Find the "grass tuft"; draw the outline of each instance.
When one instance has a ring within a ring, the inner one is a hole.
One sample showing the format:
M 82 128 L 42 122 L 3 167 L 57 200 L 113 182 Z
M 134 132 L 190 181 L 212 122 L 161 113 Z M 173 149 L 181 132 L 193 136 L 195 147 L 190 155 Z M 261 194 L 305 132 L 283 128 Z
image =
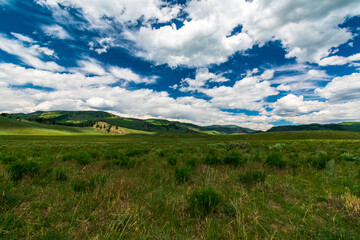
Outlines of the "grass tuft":
M 209 186 L 206 186 L 208 187 L 198 189 L 193 192 L 188 198 L 189 208 L 190 211 L 193 216 L 198 216 L 202 217 L 210 213 L 214 212 L 221 200 L 221 196 L 213 187 Z
M 269 154 L 266 160 L 266 164 L 270 166 L 274 166 L 279 168 L 283 168 L 286 167 L 287 164 L 285 160 L 283 160 L 283 155 L 281 153 L 277 152 L 273 152 Z
M 260 184 L 264 182 L 265 182 L 267 175 L 264 170 L 249 170 L 244 173 L 239 173 L 238 177 L 239 177 L 240 182 L 241 182 L 248 185 Z
M 26 162 L 20 161 L 16 161 L 9 166 L 8 171 L 11 176 L 11 179 L 14 181 L 18 181 L 22 179 L 25 175 L 32 176 L 33 176 L 38 173 L 40 169 L 40 165 L 36 162 L 32 161 L 24 161 Z

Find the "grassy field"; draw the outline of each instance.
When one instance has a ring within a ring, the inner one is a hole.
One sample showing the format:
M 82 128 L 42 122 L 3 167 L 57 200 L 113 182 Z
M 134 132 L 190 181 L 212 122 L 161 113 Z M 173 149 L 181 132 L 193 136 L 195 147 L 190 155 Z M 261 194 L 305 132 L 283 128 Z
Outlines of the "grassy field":
M 191 135 L 155 136 L 137 135 L 115 136 L 108 135 L 86 136 L 0 136 L 0 239 L 359 239 L 360 213 L 360 133 L 342 132 L 282 132 L 223 136 L 197 136 Z

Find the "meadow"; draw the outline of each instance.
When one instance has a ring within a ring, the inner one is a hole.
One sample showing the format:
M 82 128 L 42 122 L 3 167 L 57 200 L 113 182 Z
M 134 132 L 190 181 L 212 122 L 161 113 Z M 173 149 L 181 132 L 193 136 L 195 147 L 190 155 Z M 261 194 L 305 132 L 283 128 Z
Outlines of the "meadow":
M 123 136 L 105 135 L 39 136 L 6 135 L 0 136 L 0 239 L 7 239 L 360 239 L 360 133 L 342 132 L 279 132 L 267 133 L 216 136 L 163 134 L 153 135 L 127 135 Z

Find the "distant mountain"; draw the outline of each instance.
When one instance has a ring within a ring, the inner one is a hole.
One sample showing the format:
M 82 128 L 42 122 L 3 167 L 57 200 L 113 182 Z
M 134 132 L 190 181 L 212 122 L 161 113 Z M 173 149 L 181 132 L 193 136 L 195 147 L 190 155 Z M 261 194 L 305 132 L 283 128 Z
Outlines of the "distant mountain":
M 107 127 L 109 132 L 112 127 L 117 127 L 148 132 L 170 133 L 183 134 L 208 134 L 212 135 L 223 134 L 231 134 L 250 133 L 259 132 L 254 130 L 233 125 L 225 125 L 201 126 L 193 124 L 184 123 L 159 119 L 149 119 L 145 120 L 132 118 L 125 118 L 109 113 L 101 111 L 39 111 L 34 113 L 24 114 L 25 113 L 9 114 L 8 116 L 14 118 L 24 119 L 50 125 L 60 125 L 82 127 L 92 127 L 100 129 L 104 128 L 104 123 L 108 123 Z
M 297 125 L 291 125 L 274 127 L 268 130 L 267 132 L 271 132 L 292 131 L 322 131 L 326 130 L 335 131 L 345 131 L 360 132 L 360 122 L 342 122 L 344 123 L 332 124 L 321 124 L 313 123 L 315 124 Z
M 9 115 L 4 116 L 0 116 L 0 135 L 59 135 L 83 135 L 92 134 L 90 135 L 99 134 L 105 134 L 100 131 L 96 131 L 95 129 L 88 127 L 73 127 L 61 125 L 51 125 L 39 123 L 34 121 L 30 121 L 22 119 L 22 120 L 11 117 L 11 119 Z

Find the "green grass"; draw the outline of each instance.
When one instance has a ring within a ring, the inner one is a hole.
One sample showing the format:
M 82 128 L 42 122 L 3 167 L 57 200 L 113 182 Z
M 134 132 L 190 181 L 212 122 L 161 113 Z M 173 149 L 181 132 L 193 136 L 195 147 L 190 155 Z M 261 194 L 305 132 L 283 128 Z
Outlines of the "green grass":
M 24 135 L 28 134 L 33 135 L 62 135 L 85 134 L 103 134 L 93 129 L 85 127 L 73 127 L 57 125 L 48 125 L 35 122 L 32 122 L 24 120 L 19 121 L 19 120 L 2 117 L 0 117 L 0 135 Z
M 266 133 L 246 135 L 209 136 L 203 135 L 117 135 L 59 135 L 55 136 L 17 135 L 0 135 L 0 239 L 359 239 L 360 213 L 354 206 L 360 201 L 360 166 L 357 160 L 360 155 L 360 134 L 345 132 L 291 132 L 287 133 Z M 278 167 L 279 159 L 286 162 L 286 166 Z M 276 164 L 269 164 L 268 157 L 275 153 L 270 162 Z

